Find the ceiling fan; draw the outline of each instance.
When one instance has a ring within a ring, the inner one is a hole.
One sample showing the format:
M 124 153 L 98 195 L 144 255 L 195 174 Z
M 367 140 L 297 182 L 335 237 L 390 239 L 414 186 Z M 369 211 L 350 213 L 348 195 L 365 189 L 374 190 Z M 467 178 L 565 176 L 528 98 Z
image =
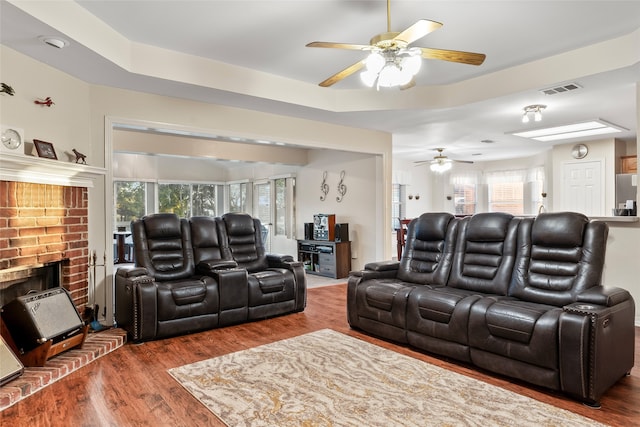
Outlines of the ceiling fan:
M 434 149 L 439 153 L 431 160 L 415 161 L 415 166 L 419 166 L 426 163 L 430 163 L 430 169 L 435 172 L 443 172 L 450 169 L 453 162 L 462 163 L 473 164 L 473 161 L 457 160 L 448 158 L 447 156 L 443 155 L 444 148 L 438 148 Z
M 484 54 L 468 52 L 420 47 L 408 47 L 413 42 L 440 28 L 444 24 L 426 19 L 422 19 L 401 32 L 391 32 L 390 0 L 387 0 L 387 32 L 381 33 L 371 38 L 369 45 L 315 41 L 307 44 L 307 47 L 333 48 L 368 51 L 372 52 L 368 57 L 340 71 L 318 84 L 323 87 L 328 87 L 366 67 L 366 71 L 361 74 L 362 81 L 370 87 L 376 82 L 378 87 L 384 87 L 399 86 L 404 89 L 415 85 L 415 77 L 420 67 L 422 58 L 429 59 L 436 59 L 474 65 L 481 65 L 486 57 Z

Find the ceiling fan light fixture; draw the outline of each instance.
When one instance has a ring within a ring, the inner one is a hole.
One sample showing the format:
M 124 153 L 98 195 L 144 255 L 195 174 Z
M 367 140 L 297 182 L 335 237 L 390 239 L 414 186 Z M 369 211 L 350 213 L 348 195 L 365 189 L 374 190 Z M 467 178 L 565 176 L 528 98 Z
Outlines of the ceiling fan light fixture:
M 406 55 L 402 58 L 401 63 L 401 67 L 404 72 L 411 74 L 412 78 L 420 71 L 422 63 L 422 59 L 420 55 L 420 50 L 413 48 L 408 50 Z
M 370 88 L 377 82 L 377 88 L 402 86 L 408 84 L 420 70 L 422 62 L 419 49 L 402 49 L 400 50 L 392 50 L 381 52 L 372 52 L 365 61 L 366 70 L 360 74 L 362 82 Z
M 382 54 L 378 52 L 372 52 L 365 61 L 366 70 L 373 73 L 379 73 L 385 65 L 386 61 Z
M 378 78 L 378 73 L 370 71 L 365 71 L 360 74 L 361 81 L 368 87 L 373 87 L 377 78 Z
M 433 172 L 439 173 L 443 173 L 451 169 L 452 165 L 452 163 L 443 159 L 439 159 L 439 160 L 433 162 L 430 166 L 430 170 Z

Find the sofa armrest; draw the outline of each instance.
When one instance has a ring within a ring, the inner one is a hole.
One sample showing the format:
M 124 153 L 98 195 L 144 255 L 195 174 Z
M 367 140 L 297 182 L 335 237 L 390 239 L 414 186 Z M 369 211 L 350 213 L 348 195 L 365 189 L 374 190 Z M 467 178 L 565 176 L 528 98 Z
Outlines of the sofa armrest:
M 590 304 L 610 307 L 618 304 L 631 298 L 630 293 L 626 290 L 621 288 L 596 286 L 586 290 L 577 296 L 576 301 L 580 303 Z
M 399 270 L 400 262 L 391 260 L 389 261 L 383 261 L 373 262 L 365 264 L 365 270 L 378 271 L 395 271 Z
M 203 261 L 199 262 L 195 269 L 199 273 L 211 276 L 215 272 L 219 270 L 223 270 L 237 268 L 237 262 L 233 260 L 219 259 L 221 260 L 213 260 Z
M 625 297 L 625 291 L 613 288 L 597 288 L 581 294 L 580 301 L 564 306 L 560 318 L 559 331 L 561 387 L 564 392 L 571 394 L 591 404 L 596 404 L 604 392 L 622 377 L 629 373 L 634 364 L 635 326 L 635 305 L 632 297 Z
M 125 266 L 117 269 L 116 276 L 121 277 L 127 279 L 132 279 L 145 276 L 146 277 L 150 277 L 153 281 L 153 277 L 148 274 L 148 270 L 144 267 Z
M 366 280 L 388 278 L 396 278 L 400 263 L 397 261 L 381 261 L 379 262 L 366 263 L 364 270 L 351 271 L 349 274 L 350 277 L 359 278 L 358 283 Z
M 116 324 L 127 331 L 134 341 L 141 341 L 155 338 L 156 333 L 157 315 L 157 288 L 153 277 L 146 274 L 147 270 L 139 267 L 126 268 L 119 268 L 116 273 L 115 288 L 116 299 L 115 310 Z
M 270 254 L 266 254 L 267 260 L 270 266 L 273 264 L 280 264 L 285 263 L 296 262 L 293 257 L 293 256 L 288 254 L 284 254 L 268 253 Z
M 269 268 L 279 268 L 288 270 L 293 274 L 296 288 L 295 295 L 295 307 L 293 311 L 298 312 L 303 311 L 306 306 L 306 296 L 307 292 L 306 275 L 303 262 L 294 260 L 293 256 L 285 254 L 279 254 L 271 253 L 267 255 L 267 259 Z

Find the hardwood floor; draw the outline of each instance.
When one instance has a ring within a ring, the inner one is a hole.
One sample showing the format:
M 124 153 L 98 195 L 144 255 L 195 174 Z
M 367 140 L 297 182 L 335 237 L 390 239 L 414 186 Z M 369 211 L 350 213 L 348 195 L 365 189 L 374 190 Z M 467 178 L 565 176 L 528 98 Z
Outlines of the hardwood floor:
M 637 365 L 632 371 L 631 376 L 623 378 L 602 397 L 602 408 L 598 410 L 590 408 L 568 398 L 506 379 L 481 372 L 473 368 L 428 356 L 404 346 L 395 345 L 350 329 L 346 319 L 346 284 L 308 289 L 308 309 L 301 313 L 142 344 L 128 344 L 88 365 L 0 413 L 0 425 L 5 426 L 224 426 L 219 420 L 169 376 L 166 369 L 325 328 L 329 328 L 460 373 L 571 411 L 613 426 L 640 426 L 640 373 Z M 636 366 L 640 352 L 640 328 L 636 328 Z

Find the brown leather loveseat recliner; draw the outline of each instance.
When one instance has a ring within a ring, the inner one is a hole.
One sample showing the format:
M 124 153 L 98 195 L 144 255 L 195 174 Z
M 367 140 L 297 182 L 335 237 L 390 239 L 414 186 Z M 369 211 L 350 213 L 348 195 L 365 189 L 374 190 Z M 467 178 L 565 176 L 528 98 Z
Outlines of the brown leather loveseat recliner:
M 408 344 L 422 350 L 473 364 L 484 369 L 568 394 L 595 407 L 603 393 L 622 377 L 629 373 L 634 364 L 635 304 L 628 290 L 601 285 L 608 229 L 607 223 L 590 220 L 582 214 L 567 212 L 541 214 L 535 218 L 517 218 L 507 213 L 485 213 L 459 219 L 448 213 L 425 213 L 409 224 L 405 249 L 402 260 L 370 263 L 361 271 L 351 273 L 348 282 L 347 309 L 350 326 L 390 340 Z
M 303 311 L 306 305 L 306 278 L 302 264 L 289 255 L 267 254 L 262 243 L 260 221 L 247 214 L 231 213 L 220 218 L 206 217 L 194 217 L 190 219 L 179 219 L 175 214 L 153 214 L 132 222 L 132 228 L 136 265 L 120 267 L 116 273 L 116 323 L 126 330 L 134 341 L 143 341 L 187 333 L 290 313 Z

